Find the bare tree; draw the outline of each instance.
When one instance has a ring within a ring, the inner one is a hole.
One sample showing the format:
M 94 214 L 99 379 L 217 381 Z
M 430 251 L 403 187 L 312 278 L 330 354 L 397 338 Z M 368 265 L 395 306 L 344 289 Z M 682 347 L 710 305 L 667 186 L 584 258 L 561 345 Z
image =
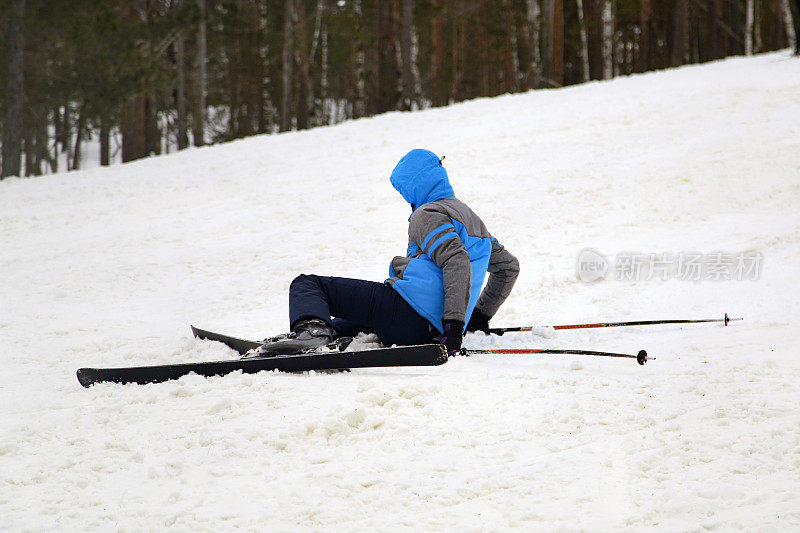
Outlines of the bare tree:
M 7 67 L 5 95 L 5 114 L 3 126 L 2 145 L 2 170 L 0 174 L 0 179 L 10 176 L 20 176 L 21 166 L 23 127 L 24 51 L 24 30 L 25 0 L 11 0 L 7 37 L 8 43 L 7 50 Z
M 297 0 L 295 6 L 295 40 L 297 45 L 295 49 L 295 62 L 298 72 L 297 110 L 296 114 L 297 120 L 297 129 L 309 129 L 310 110 L 312 106 L 311 98 L 310 77 L 309 67 L 310 59 L 309 53 L 308 38 L 306 30 L 306 14 L 305 7 L 302 0 Z
M 589 56 L 588 51 L 588 41 L 583 2 L 582 0 L 576 0 L 577 5 L 581 44 L 581 59 L 583 79 L 584 82 L 588 82 L 590 79 Z
M 520 84 L 521 78 L 519 60 L 519 45 L 517 36 L 518 32 L 516 14 L 514 8 L 515 6 L 510 5 L 509 0 L 503 0 L 505 34 L 503 56 L 503 85 L 502 90 L 505 92 L 518 92 L 520 88 Z
M 280 131 L 287 131 L 291 128 L 290 113 L 291 108 L 290 103 L 292 88 L 294 56 L 295 5 L 294 7 L 294 0 L 285 0 L 284 5 L 284 38 L 282 54 L 282 94 L 280 120 Z
M 80 169 L 80 165 L 82 158 L 82 143 L 86 126 L 85 108 L 81 106 L 78 116 L 78 122 L 76 126 L 76 135 L 74 147 L 73 159 L 71 167 L 72 170 L 76 170 Z
M 101 166 L 110 166 L 110 128 L 109 119 L 104 117 L 100 122 L 99 141 L 100 139 L 100 162 Z
M 563 82 L 564 34 L 563 11 L 563 0 L 544 0 L 543 7 L 543 33 L 542 37 L 543 45 L 542 49 L 543 77 L 550 86 L 560 86 Z
M 526 5 L 526 21 L 530 52 L 530 59 L 527 68 L 528 88 L 538 88 L 540 84 L 542 59 L 540 45 L 541 23 L 541 12 L 538 0 L 527 0 Z
M 431 22 L 431 36 L 430 69 L 431 86 L 430 95 L 433 105 L 445 105 L 447 102 L 447 95 L 445 87 L 444 75 L 445 67 L 445 42 L 444 33 L 446 25 L 443 12 L 445 7 L 441 0 L 433 0 L 434 11 Z
M 363 38 L 362 34 L 363 30 L 363 15 L 361 5 L 361 0 L 353 0 L 353 12 L 355 23 L 356 38 L 353 43 L 354 65 L 355 89 L 353 108 L 353 117 L 358 118 L 366 115 L 366 93 L 365 70 L 365 54 Z
M 127 162 L 147 156 L 146 129 L 146 96 L 142 94 L 131 96 L 125 105 L 125 112 L 126 120 L 121 124 L 122 140 L 122 161 Z
M 188 145 L 187 118 L 185 72 L 185 38 L 181 32 L 177 37 L 174 45 L 175 49 L 177 87 L 176 92 L 177 132 L 177 144 L 179 150 L 185 149 Z
M 564 82 L 564 23 L 563 0 L 554 0 L 553 39 L 553 80 L 556 86 L 562 86 Z
M 641 0 L 640 13 L 640 26 L 639 49 L 637 59 L 637 72 L 644 72 L 649 69 L 650 59 L 650 31 L 651 9 L 651 0 Z
M 128 162 L 147 156 L 147 112 L 146 95 L 140 92 L 129 97 L 124 105 L 124 119 L 120 127 L 122 135 L 122 162 Z M 132 3 L 123 3 L 123 17 L 137 24 L 143 23 L 146 19 L 146 11 L 141 9 Z M 64 105 L 65 139 L 70 142 L 70 104 Z M 145 51 L 147 43 L 138 39 L 135 44 L 138 51 Z M 66 145 L 65 150 L 68 155 L 68 171 L 70 168 L 70 159 L 73 155 L 71 145 Z
M 418 104 L 419 96 L 418 87 L 419 89 L 418 71 L 416 67 L 414 50 L 416 44 L 414 22 L 414 0 L 402 0 L 400 48 L 401 66 L 402 94 L 402 108 L 406 110 L 414 109 Z
M 158 120 L 158 101 L 156 97 L 156 90 L 152 82 L 145 100 L 145 133 L 146 151 L 145 156 L 157 155 L 161 154 L 161 132 Z M 79 114 L 79 124 L 81 118 Z
M 195 146 L 201 146 L 205 144 L 205 134 L 204 134 L 206 111 L 207 78 L 206 67 L 207 56 L 206 25 L 206 0 L 197 0 L 198 5 L 201 17 L 198 27 L 197 38 L 196 67 L 195 78 L 195 93 L 193 117 L 192 124 L 193 142 Z
M 753 36 L 754 14 L 754 0 L 746 0 L 745 14 L 744 43 L 744 49 L 745 55 L 753 55 Z
M 400 66 L 398 62 L 399 42 L 398 14 L 396 10 L 396 2 L 385 0 L 377 3 L 377 43 L 378 47 L 377 92 L 376 110 L 382 112 L 397 109 L 401 98 L 401 77 Z
M 329 109 L 328 91 L 329 83 L 328 72 L 329 68 L 328 59 L 328 54 L 329 50 L 328 43 L 328 34 L 327 29 L 322 34 L 321 40 L 320 77 L 320 92 L 319 96 L 321 104 L 320 114 L 318 123 L 322 125 L 330 123 L 332 114 Z
M 789 47 L 793 49 L 797 47 L 797 37 L 790 5 L 788 0 L 781 0 L 781 8 L 786 35 Z
M 604 0 L 602 7 L 601 19 L 602 33 L 602 48 L 603 70 L 603 79 L 611 79 L 613 76 L 613 43 L 615 20 L 614 22 L 612 0 Z
M 689 35 L 689 25 L 688 0 L 675 0 L 674 5 L 674 20 L 672 42 L 672 50 L 670 62 L 673 67 L 682 65 L 688 63 L 689 59 L 690 46 Z
M 319 95 L 314 94 L 315 87 L 309 78 L 309 87 L 308 104 L 313 117 L 312 121 L 314 126 L 326 124 L 326 111 L 325 111 L 328 88 L 327 66 L 327 31 L 323 32 L 323 15 L 325 11 L 325 4 L 324 0 L 317 0 L 315 10 L 314 27 L 310 50 L 308 57 L 309 69 L 315 64 L 317 51 L 320 50 L 319 74 Z
M 551 84 L 553 79 L 554 45 L 555 7 L 555 0 L 543 0 L 543 20 L 542 43 L 542 76 Z
M 800 0 L 795 0 L 795 4 L 798 15 L 795 24 L 796 24 L 795 29 L 795 54 L 800 56 Z
M 761 2 L 755 0 L 754 5 L 754 53 L 759 53 L 762 49 L 762 45 L 761 18 Z

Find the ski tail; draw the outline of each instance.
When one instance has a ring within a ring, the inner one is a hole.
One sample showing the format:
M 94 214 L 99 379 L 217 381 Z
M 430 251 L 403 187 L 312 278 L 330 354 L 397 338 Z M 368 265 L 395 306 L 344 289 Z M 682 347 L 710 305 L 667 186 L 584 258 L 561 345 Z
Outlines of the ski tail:
M 258 348 L 261 344 L 260 342 L 238 338 L 209 331 L 198 328 L 192 325 L 191 328 L 194 337 L 203 340 L 208 340 L 220 342 L 243 355 L 253 349 Z

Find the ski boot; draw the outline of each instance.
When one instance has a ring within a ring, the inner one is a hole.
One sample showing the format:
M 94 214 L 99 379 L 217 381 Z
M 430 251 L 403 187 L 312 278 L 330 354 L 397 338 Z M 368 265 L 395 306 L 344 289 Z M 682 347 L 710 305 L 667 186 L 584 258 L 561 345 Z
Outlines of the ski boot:
M 319 319 L 300 320 L 293 328 L 292 332 L 265 339 L 261 346 L 246 355 L 251 356 L 266 356 L 298 354 L 313 351 L 326 346 L 334 341 L 334 332 L 325 322 Z

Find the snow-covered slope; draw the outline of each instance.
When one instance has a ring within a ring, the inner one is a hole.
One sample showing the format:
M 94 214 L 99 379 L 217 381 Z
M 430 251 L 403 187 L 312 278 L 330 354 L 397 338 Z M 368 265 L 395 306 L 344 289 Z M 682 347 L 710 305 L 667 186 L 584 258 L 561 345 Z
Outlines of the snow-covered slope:
M 643 529 L 691 530 L 714 527 L 784 530 L 800 526 L 800 289 L 800 61 L 783 52 L 555 90 L 480 100 L 414 114 L 396 113 L 300 133 L 265 136 L 104 169 L 0 183 L 0 415 L 0 515 L 9 530 L 340 530 Z M 286 330 L 288 283 L 301 272 L 384 280 L 390 258 L 405 251 L 408 207 L 387 181 L 392 167 L 406 151 L 417 146 L 443 153 L 455 189 L 523 265 L 518 284 L 493 325 L 546 324 L 607 320 L 744 316 L 733 326 L 668 326 L 562 332 L 550 340 L 528 335 L 467 336 L 470 346 L 543 346 L 634 351 L 645 347 L 656 359 L 642 368 L 629 360 L 562 356 L 486 356 L 457 359 L 435 369 L 364 370 L 334 375 L 233 375 L 209 380 L 193 376 L 161 385 L 80 387 L 73 372 L 80 366 L 118 366 L 235 357 L 221 345 L 191 339 L 189 323 L 254 339 Z M 612 258 L 624 253 L 726 253 L 763 258 L 759 280 L 728 281 L 660 279 L 582 283 L 575 272 L 576 256 L 588 246 Z

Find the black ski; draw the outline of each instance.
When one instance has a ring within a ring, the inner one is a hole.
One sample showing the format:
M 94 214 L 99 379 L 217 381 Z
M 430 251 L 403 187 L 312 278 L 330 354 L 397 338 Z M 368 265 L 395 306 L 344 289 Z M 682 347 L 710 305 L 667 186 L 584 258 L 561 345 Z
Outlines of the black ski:
M 204 330 L 191 326 L 191 329 L 194 336 L 202 340 L 208 340 L 220 342 L 226 345 L 237 352 L 241 355 L 245 355 L 249 351 L 258 347 L 262 344 L 259 342 L 242 339 Z
M 265 371 L 300 372 L 314 370 L 332 370 L 350 368 L 394 367 L 407 366 L 435 366 L 443 364 L 447 361 L 447 355 L 443 346 L 438 344 L 386 348 L 351 352 L 331 352 L 270 357 L 257 357 L 220 361 L 114 368 L 82 368 L 77 371 L 78 380 L 85 388 L 100 382 L 131 383 L 145 384 L 169 381 L 193 373 L 207 377 L 224 375 L 233 372 L 254 373 Z

